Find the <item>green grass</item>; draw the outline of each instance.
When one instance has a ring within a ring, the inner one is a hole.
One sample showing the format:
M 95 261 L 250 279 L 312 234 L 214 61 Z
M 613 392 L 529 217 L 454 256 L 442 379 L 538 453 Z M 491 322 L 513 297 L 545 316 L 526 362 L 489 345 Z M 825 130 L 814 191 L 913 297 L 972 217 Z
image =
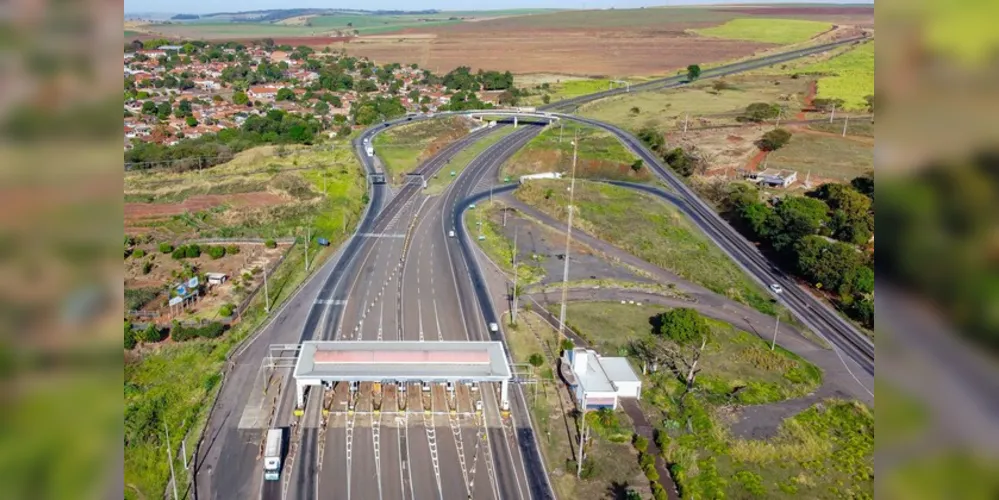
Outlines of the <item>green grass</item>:
M 546 14 L 510 18 L 490 22 L 490 26 L 507 26 L 519 28 L 548 29 L 570 29 L 630 28 L 652 27 L 669 29 L 673 25 L 697 22 L 722 22 L 734 18 L 737 14 L 716 10 L 691 7 L 670 7 L 666 8 L 596 10 L 569 10 Z
M 802 20 L 781 19 L 745 18 L 731 20 L 719 26 L 695 30 L 694 31 L 702 36 L 779 44 L 792 44 L 806 41 L 815 36 L 832 28 L 831 24 L 823 22 Z
M 711 290 L 746 304 L 766 314 L 776 315 L 777 308 L 762 289 L 739 269 L 728 257 L 702 234 L 675 208 L 647 195 L 636 193 L 620 187 L 577 180 L 575 202 L 578 209 L 573 221 L 577 227 L 634 255 Z M 516 197 L 559 220 L 566 220 L 567 195 L 564 181 L 535 181 L 524 185 L 515 192 Z
M 772 351 L 765 340 L 720 321 L 708 319 L 712 337 L 701 358 L 702 373 L 697 378 L 696 387 L 718 403 L 760 404 L 781 401 L 809 394 L 821 384 L 822 377 L 821 370 L 795 354 L 779 347 Z M 578 332 L 600 352 L 606 355 L 626 355 L 631 341 L 643 338 L 651 334 L 650 318 L 669 309 L 663 306 L 644 304 L 640 306 L 615 302 L 573 302 L 567 306 L 566 323 Z M 730 396 L 738 388 L 735 397 Z M 554 313 L 559 306 L 553 306 Z
M 777 77 L 754 77 L 735 76 L 724 79 L 733 88 L 720 90 L 714 88 L 715 82 L 702 82 L 681 88 L 662 91 L 636 92 L 599 100 L 583 106 L 580 110 L 581 115 L 607 122 L 635 131 L 647 126 L 670 130 L 681 130 L 684 117 L 689 114 L 691 127 L 698 127 L 697 117 L 719 114 L 730 114 L 728 121 L 734 123 L 735 115 L 753 102 L 780 102 L 788 107 L 789 113 L 796 113 L 801 107 L 801 98 L 806 90 L 807 81 L 803 79 L 793 80 L 789 76 Z M 781 96 L 792 96 L 790 100 L 780 101 Z M 779 81 L 781 85 L 775 85 L 774 81 Z
M 848 110 L 867 110 L 865 97 L 874 94 L 875 52 L 874 42 L 868 42 L 827 60 L 804 66 L 796 71 L 800 73 L 824 75 L 819 78 L 817 97 L 843 99 Z
M 501 211 L 502 205 L 498 202 L 483 201 L 477 204 L 476 208 L 467 210 L 464 216 L 464 222 L 470 237 L 481 247 L 488 257 L 510 276 L 514 274 L 513 258 L 514 254 L 514 242 L 502 233 L 502 216 Z M 545 275 L 542 267 L 528 261 L 522 261 L 517 265 L 518 286 L 526 286 L 541 281 Z M 480 233 L 478 226 L 479 221 L 482 225 L 481 234 L 485 239 L 478 240 Z
M 218 376 L 226 355 L 235 345 L 262 324 L 265 319 L 263 295 L 259 294 L 254 299 L 237 326 L 218 339 L 163 344 L 135 359 L 130 359 L 125 363 L 124 378 L 125 434 L 124 473 L 125 499 L 154 498 L 163 495 L 169 476 L 169 467 L 164 458 L 163 424 L 170 426 L 171 444 L 175 452 L 179 449 L 182 436 L 187 436 L 186 444 L 189 451 L 193 450 L 220 380 Z M 277 309 L 305 277 L 302 252 L 293 251 L 269 279 L 272 308 Z M 334 246 L 320 252 L 313 270 L 334 252 Z M 178 460 L 175 464 L 180 481 L 184 481 L 182 463 Z
M 373 142 L 375 153 L 382 161 L 391 183 L 396 184 L 401 183 L 404 175 L 416 169 L 419 164 L 431 154 L 431 147 L 441 147 L 464 135 L 468 129 L 467 123 L 459 118 L 440 120 L 429 120 L 396 127 L 377 135 Z
M 309 20 L 314 30 L 326 31 L 334 29 L 345 30 L 356 30 L 361 34 L 372 34 L 387 33 L 408 28 L 433 27 L 462 23 L 460 20 L 448 20 L 448 16 L 440 15 L 407 15 L 395 16 L 339 14 L 335 15 L 314 17 Z
M 434 195 L 442 193 L 461 173 L 468 165 L 475 158 L 484 151 L 505 137 L 517 130 L 512 127 L 503 127 L 485 137 L 479 140 L 469 147 L 464 149 L 453 157 L 447 166 L 440 171 L 438 175 L 428 180 L 428 185 L 425 191 L 426 195 Z M 455 176 L 451 176 L 451 171 L 455 172 Z
M 282 237 L 304 233 L 304 229 L 311 221 L 314 234 L 336 240 L 344 231 L 344 220 L 349 227 L 363 209 L 366 184 L 361 168 L 346 142 L 307 148 L 283 148 L 267 147 L 255 148 L 239 154 L 230 162 L 199 172 L 195 171 L 179 173 L 165 171 L 129 172 L 125 175 L 124 196 L 126 201 L 162 203 L 178 203 L 197 195 L 227 195 L 241 193 L 268 192 L 282 195 L 284 202 L 263 207 L 247 208 L 223 204 L 204 210 L 137 223 L 151 228 L 151 233 L 159 240 L 173 240 L 191 237 Z M 324 171 L 327 191 L 322 193 Z
M 772 168 L 792 169 L 798 171 L 799 181 L 803 182 L 809 171 L 813 180 L 812 184 L 817 186 L 818 178 L 836 181 L 848 181 L 873 169 L 873 141 L 867 143 L 845 138 L 800 133 L 794 135 L 789 143 L 781 149 L 769 155 L 768 166 Z
M 143 33 L 137 31 L 131 30 L 124 30 L 124 37 L 130 37 L 139 36 L 143 34 Z
M 567 176 L 571 173 L 573 152 L 572 140 L 578 134 L 579 143 L 576 173 L 577 177 L 626 180 L 641 182 L 650 180 L 653 176 L 646 167 L 635 173 L 630 166 L 637 158 L 614 136 L 590 127 L 567 121 L 561 126 L 550 126 L 512 156 L 501 168 L 501 176 L 516 176 L 544 172 L 560 172 Z
M 547 364 L 542 370 L 546 381 L 537 391 L 537 399 L 533 387 L 527 385 L 524 390 L 541 450 L 551 476 L 552 485 L 559 498 L 605 498 L 612 484 L 628 484 L 632 487 L 647 493 L 647 482 L 638 466 L 637 454 L 629 443 L 613 442 L 609 439 L 631 438 L 627 418 L 620 411 L 617 415 L 618 427 L 616 434 L 610 433 L 606 437 L 598 432 L 592 433 L 588 455 L 593 464 L 593 476 L 582 481 L 575 478 L 575 468 L 568 468 L 567 460 L 572 459 L 572 451 L 577 440 L 575 419 L 571 417 L 572 404 L 565 399 L 561 405 L 558 397 L 566 398 L 564 387 L 559 383 L 552 384 L 550 375 L 554 367 Z M 520 363 L 526 362 L 530 354 L 542 352 L 540 339 L 552 346 L 557 332 L 535 314 L 522 311 L 518 318 L 518 325 L 505 328 L 507 340 L 514 360 Z
M 875 137 L 875 124 L 868 119 L 856 119 L 849 121 L 847 130 L 848 136 L 871 137 Z M 843 121 L 838 119 L 831 123 L 827 121 L 809 124 L 808 128 L 815 130 L 836 134 L 841 134 L 843 129 Z
M 197 23 L 169 24 L 153 24 L 147 26 L 151 31 L 169 36 L 174 36 L 211 39 L 224 38 L 277 37 L 284 37 L 318 35 L 327 30 L 323 28 L 246 22 L 242 23 L 216 22 L 199 22 Z

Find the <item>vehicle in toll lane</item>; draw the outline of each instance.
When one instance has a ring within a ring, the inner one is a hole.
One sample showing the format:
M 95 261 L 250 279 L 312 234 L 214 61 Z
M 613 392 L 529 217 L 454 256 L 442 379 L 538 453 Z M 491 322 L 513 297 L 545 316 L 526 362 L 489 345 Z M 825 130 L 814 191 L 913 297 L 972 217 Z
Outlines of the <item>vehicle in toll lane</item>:
M 263 466 L 263 470 L 264 480 L 271 481 L 275 481 L 280 479 L 283 441 L 283 429 L 277 428 L 268 429 L 265 439 L 265 444 Z

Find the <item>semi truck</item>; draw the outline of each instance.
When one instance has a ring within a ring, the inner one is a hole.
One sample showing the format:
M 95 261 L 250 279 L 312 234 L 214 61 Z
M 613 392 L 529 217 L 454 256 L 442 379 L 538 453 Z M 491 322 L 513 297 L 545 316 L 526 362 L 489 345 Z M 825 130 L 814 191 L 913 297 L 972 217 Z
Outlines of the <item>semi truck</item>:
M 268 429 L 265 439 L 264 462 L 263 461 L 264 475 L 264 480 L 271 481 L 275 481 L 280 479 L 283 437 L 283 429 L 277 428 Z

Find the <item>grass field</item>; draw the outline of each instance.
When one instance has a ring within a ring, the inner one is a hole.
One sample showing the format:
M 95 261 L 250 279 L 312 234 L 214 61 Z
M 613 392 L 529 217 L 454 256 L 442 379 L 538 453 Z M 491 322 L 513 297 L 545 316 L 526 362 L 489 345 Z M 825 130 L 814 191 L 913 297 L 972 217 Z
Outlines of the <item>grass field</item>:
M 720 23 L 736 17 L 735 13 L 699 8 L 669 7 L 664 8 L 560 11 L 555 13 L 507 18 L 489 22 L 491 26 L 507 26 L 517 28 L 548 29 L 587 29 L 610 28 L 662 27 L 692 23 Z
M 612 489 L 626 485 L 649 498 L 648 483 L 638 465 L 637 454 L 628 441 L 632 435 L 628 419 L 621 411 L 616 414 L 618 425 L 612 432 L 594 428 L 587 454 L 592 465 L 591 476 L 582 480 L 576 479 L 573 464 L 569 462 L 573 457 L 574 444 L 578 439 L 575 419 L 571 417 L 573 406 L 560 382 L 551 383 L 552 364 L 546 363 L 541 370 L 541 378 L 547 382 L 537 389 L 537 398 L 533 386 L 525 386 L 523 390 L 528 403 L 540 447 L 558 497 L 568 499 L 607 498 Z M 543 353 L 539 338 L 551 344 L 557 333 L 537 315 L 529 312 L 522 312 L 518 318 L 518 325 L 505 327 L 505 332 L 514 362 L 526 363 L 531 353 Z
M 852 119 L 847 125 L 847 133 L 851 136 L 868 137 L 875 138 L 875 124 L 868 119 Z M 841 134 L 843 129 L 843 120 L 838 119 L 831 123 L 825 121 L 808 125 L 809 129 L 835 134 Z
M 869 171 L 874 168 L 873 156 L 874 152 L 873 141 L 867 142 L 834 136 L 799 133 L 794 135 L 789 143 L 779 150 L 769 155 L 768 166 L 772 168 L 779 168 L 797 170 L 801 182 L 809 172 L 814 186 L 819 182 L 817 178 L 835 181 L 848 181 Z
M 778 311 L 767 294 L 701 233 L 675 208 L 648 196 L 636 193 L 620 187 L 583 181 L 576 183 L 575 204 L 578 208 L 574 220 L 575 225 L 588 233 L 617 246 L 649 262 L 671 271 L 693 282 L 771 315 Z M 567 199 L 565 183 L 554 181 L 538 181 L 524 185 L 514 193 L 518 198 L 560 220 L 565 220 Z
M 428 195 L 433 195 L 442 193 L 461 172 L 467 167 L 469 163 L 485 150 L 505 137 L 517 130 L 512 127 L 502 127 L 455 155 L 444 169 L 436 176 L 429 179 L 427 188 L 424 192 Z M 455 175 L 451 176 L 452 171 Z
M 155 24 L 143 26 L 151 32 L 160 33 L 169 36 L 213 39 L 214 38 L 242 38 L 265 37 L 295 37 L 315 35 L 319 35 L 332 28 L 325 28 L 274 24 L 254 23 L 204 22 L 197 23 L 171 24 Z
M 815 36 L 832 28 L 831 24 L 825 22 L 785 19 L 740 18 L 731 20 L 719 26 L 695 30 L 694 31 L 703 36 L 779 44 L 791 44 L 803 42 Z
M 824 75 L 819 78 L 817 97 L 822 98 L 836 98 L 844 100 L 846 108 L 852 110 L 866 110 L 867 106 L 864 98 L 875 93 L 874 84 L 875 62 L 875 47 L 873 41 L 861 45 L 825 61 L 801 67 L 797 71 L 801 73 Z
M 534 173 L 549 172 L 560 172 L 567 176 L 571 173 L 573 152 L 572 139 L 578 134 L 579 142 L 576 177 L 627 180 L 642 182 L 651 179 L 651 173 L 644 167 L 635 172 L 631 167 L 637 158 L 622 144 L 614 136 L 590 127 L 571 122 L 566 122 L 559 126 L 549 126 L 501 166 L 500 176 L 517 176 Z
M 376 155 L 382 160 L 391 183 L 398 185 L 402 180 L 405 174 L 416 169 L 420 162 L 428 158 L 448 144 L 466 134 L 470 127 L 469 122 L 459 118 L 451 118 L 442 120 L 429 120 L 396 127 L 377 135 L 373 142 Z
M 599 100 L 581 107 L 580 115 L 615 124 L 633 131 L 649 126 L 669 130 L 681 127 L 684 118 L 688 113 L 692 120 L 707 116 L 725 114 L 725 118 L 711 121 L 734 122 L 735 116 L 753 102 L 780 103 L 787 106 L 789 114 L 800 110 L 807 87 L 807 79 L 792 79 L 788 76 L 734 76 L 724 79 L 727 88 L 715 89 L 717 81 L 696 83 L 679 89 L 660 91 L 630 93 Z M 691 121 L 690 127 L 698 126 L 697 121 Z
M 336 29 L 343 30 L 357 30 L 361 35 L 387 33 L 409 28 L 433 27 L 460 23 L 460 20 L 448 20 L 450 16 L 442 14 L 435 15 L 406 15 L 396 16 L 352 15 L 345 14 L 341 15 L 319 16 L 308 19 L 314 30 L 327 31 Z
M 238 154 L 233 160 L 202 172 L 134 171 L 125 173 L 124 188 L 126 227 L 141 227 L 140 232 L 152 234 L 159 240 L 175 240 L 190 237 L 284 237 L 294 235 L 311 220 L 314 234 L 335 240 L 345 232 L 344 221 L 350 227 L 363 209 L 366 184 L 364 174 L 346 142 L 310 147 L 259 147 Z M 168 208 L 171 215 L 146 217 L 147 212 Z
M 164 493 L 169 476 L 169 465 L 164 459 L 163 424 L 170 426 L 172 450 L 176 453 L 184 436 L 188 452 L 193 450 L 206 419 L 208 407 L 220 384 L 219 373 L 227 353 L 265 320 L 263 294 L 255 298 L 235 328 L 217 339 L 162 344 L 137 356 L 126 359 L 124 370 L 124 446 L 125 450 L 124 475 L 126 499 L 156 498 Z M 287 299 L 305 276 L 301 252 L 292 252 L 270 278 L 271 306 L 276 309 Z M 313 269 L 317 269 L 334 251 L 335 245 L 318 253 Z M 184 481 L 182 462 L 174 463 L 180 481 Z
M 514 242 L 502 233 L 502 205 L 497 202 L 484 201 L 477 204 L 476 208 L 467 210 L 464 217 L 464 222 L 470 237 L 480 246 L 489 258 L 501 268 L 512 279 L 514 272 L 513 260 L 514 250 Z M 543 268 L 531 262 L 520 262 L 517 267 L 518 280 L 519 286 L 526 286 L 541 281 L 545 276 Z M 478 228 L 481 221 L 481 233 Z M 481 234 L 483 239 L 477 238 Z
M 798 356 L 781 348 L 771 352 L 767 341 L 723 322 L 707 319 L 713 335 L 701 359 L 703 372 L 697 379 L 698 388 L 715 400 L 729 402 L 730 395 L 736 388 L 741 387 L 731 402 L 742 404 L 758 404 L 776 402 L 805 395 L 817 389 L 821 383 L 822 375 L 819 369 Z M 566 323 L 579 333 L 599 351 L 607 355 L 627 355 L 629 342 L 651 334 L 650 318 L 668 309 L 662 306 L 622 304 L 615 302 L 571 302 L 567 308 Z M 558 306 L 553 306 L 556 313 Z

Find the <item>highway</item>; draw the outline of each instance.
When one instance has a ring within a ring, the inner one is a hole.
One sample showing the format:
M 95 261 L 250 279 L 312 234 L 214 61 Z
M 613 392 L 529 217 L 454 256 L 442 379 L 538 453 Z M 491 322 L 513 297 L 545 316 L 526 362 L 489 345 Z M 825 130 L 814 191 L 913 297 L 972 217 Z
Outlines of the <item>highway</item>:
M 868 38 L 862 36 L 848 38 L 771 55 L 728 64 L 703 70 L 700 75 L 700 79 L 722 77 L 789 61 L 810 55 L 820 53 L 844 45 L 863 41 Z M 685 74 L 676 76 L 652 80 L 627 87 L 620 87 L 608 90 L 557 101 L 537 108 L 546 111 L 566 111 L 573 110 L 583 104 L 608 97 L 637 91 L 658 90 L 678 87 L 689 83 Z
M 280 482 L 262 482 L 258 457 L 264 427 L 248 428 L 238 424 L 260 377 L 257 371 L 270 343 L 296 344 L 306 340 L 490 340 L 487 323 L 500 322 L 471 249 L 472 243 L 460 219 L 469 204 L 488 196 L 500 165 L 541 130 L 538 126 L 524 126 L 481 153 L 451 184 L 442 196 L 424 197 L 419 176 L 412 176 L 396 191 L 383 184 L 371 184 L 369 204 L 355 234 L 339 250 L 234 356 L 197 453 L 194 496 L 209 498 L 386 498 L 459 498 L 471 493 L 474 498 L 551 498 L 552 493 L 519 385 L 511 386 L 509 417 L 501 417 L 496 390 L 485 385 L 480 390 L 485 419 L 457 424 L 434 417 L 360 414 L 330 416 L 324 429 L 321 397 L 310 393 L 302 418 L 293 416 L 294 390 L 289 375 L 284 381 L 270 425 L 290 428 L 292 434 L 288 459 Z M 574 119 L 609 131 L 640 156 L 684 202 L 684 210 L 705 233 L 762 284 L 782 283 L 786 291 L 778 298 L 803 321 L 873 375 L 873 345 L 833 311 L 778 271 L 749 243 L 724 222 L 633 136 L 611 125 L 569 115 L 551 113 L 561 119 Z M 739 72 L 800 57 L 857 40 L 846 40 L 703 71 L 702 78 Z M 456 141 L 419 167 L 415 173 L 430 177 L 445 167 L 452 156 L 494 130 L 485 128 Z M 371 127 L 354 141 L 354 150 L 370 175 L 381 172 L 376 158 L 365 155 L 364 144 L 386 128 L 412 120 L 406 117 Z M 544 109 L 561 109 L 622 92 L 616 90 L 554 103 Z M 420 403 L 418 386 L 398 395 L 397 404 L 413 408 Z M 683 85 L 683 78 L 674 77 L 631 87 L 640 90 Z M 429 406 L 439 409 L 446 397 L 435 389 Z

